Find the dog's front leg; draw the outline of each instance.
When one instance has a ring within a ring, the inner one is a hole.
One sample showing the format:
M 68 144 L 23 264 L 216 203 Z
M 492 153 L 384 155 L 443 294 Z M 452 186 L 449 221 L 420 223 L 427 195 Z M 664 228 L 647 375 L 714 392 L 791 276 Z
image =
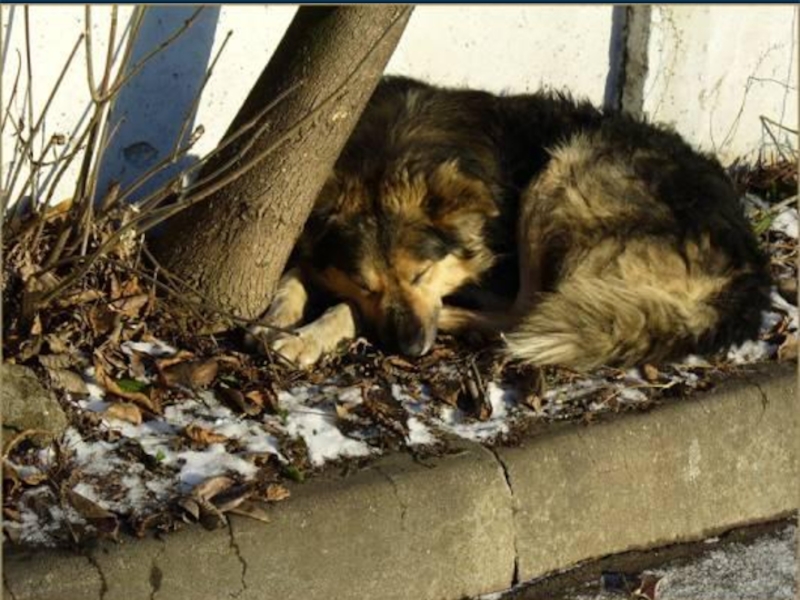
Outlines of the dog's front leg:
M 299 325 L 302 321 L 305 310 L 309 300 L 308 290 L 299 269 L 293 268 L 286 272 L 281 279 L 272 302 L 263 319 L 269 326 L 255 325 L 248 327 L 248 332 L 262 347 L 268 345 L 282 334 L 281 329 L 289 329 Z M 248 338 L 248 343 L 252 344 L 253 340 Z
M 355 338 L 357 331 L 357 314 L 349 304 L 341 303 L 330 308 L 318 319 L 298 329 L 292 334 L 280 334 L 270 345 L 271 349 L 278 353 L 288 360 L 302 367 L 307 367 L 316 363 L 323 354 L 333 351 L 341 342 Z

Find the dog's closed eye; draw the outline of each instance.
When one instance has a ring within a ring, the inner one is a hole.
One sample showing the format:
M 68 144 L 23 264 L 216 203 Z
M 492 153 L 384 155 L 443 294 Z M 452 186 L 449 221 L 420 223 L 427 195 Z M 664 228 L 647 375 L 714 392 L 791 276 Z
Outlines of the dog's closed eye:
M 426 274 L 430 272 L 434 264 L 430 264 L 415 275 L 414 276 L 411 281 L 412 285 L 419 285 Z
M 366 281 L 365 279 L 359 276 L 352 276 L 351 280 L 364 294 L 371 295 L 378 293 L 377 290 L 373 289 Z

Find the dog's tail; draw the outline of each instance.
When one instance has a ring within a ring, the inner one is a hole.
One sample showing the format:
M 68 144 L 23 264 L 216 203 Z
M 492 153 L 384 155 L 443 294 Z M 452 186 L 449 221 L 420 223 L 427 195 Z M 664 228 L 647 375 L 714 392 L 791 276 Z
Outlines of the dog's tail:
M 505 337 L 507 351 L 511 357 L 536 365 L 560 365 L 580 370 L 588 370 L 605 365 L 621 367 L 677 359 L 691 352 L 707 353 L 757 336 L 761 320 L 761 312 L 768 304 L 768 295 L 761 277 L 747 272 L 723 278 L 687 278 L 684 285 L 666 289 L 655 282 L 635 285 L 623 278 L 571 277 L 561 283 L 553 293 L 542 295 L 533 307 Z

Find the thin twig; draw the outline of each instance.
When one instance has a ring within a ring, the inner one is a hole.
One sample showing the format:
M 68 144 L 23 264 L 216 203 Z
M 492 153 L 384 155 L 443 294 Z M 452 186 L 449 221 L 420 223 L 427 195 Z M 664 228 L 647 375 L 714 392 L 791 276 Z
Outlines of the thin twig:
M 219 315 L 239 324 L 246 325 L 257 325 L 271 329 L 278 332 L 293 335 L 297 333 L 285 328 L 279 327 L 259 319 L 250 319 L 238 316 L 223 309 L 211 301 L 190 284 L 164 267 L 149 250 L 144 244 L 142 247 L 143 252 L 149 261 L 151 261 L 155 268 L 168 279 L 177 284 L 183 288 L 196 298 L 194 305 Z M 175 294 L 183 297 L 184 293 L 176 290 Z
M 772 141 L 776 149 L 780 155 L 783 160 L 788 161 L 789 159 L 783 151 L 780 143 L 775 136 L 770 127 L 767 118 L 762 115 L 760 118 L 762 125 L 762 127 L 766 132 Z
M 210 63 L 207 69 L 202 82 L 193 100 L 192 104 L 184 117 L 180 131 L 177 137 L 172 151 L 173 157 L 173 161 L 177 161 L 177 154 L 179 147 L 187 132 L 192 116 L 196 113 L 204 90 L 213 73 L 215 67 L 227 44 L 232 36 L 233 31 L 228 31 L 217 52 Z
M 201 6 L 195 10 L 189 18 L 165 40 L 155 48 L 149 52 L 138 62 L 123 76 L 118 78 L 109 88 L 107 95 L 112 96 L 115 94 L 144 68 L 147 63 L 171 45 L 191 27 L 205 7 Z M 131 44 L 135 41 L 132 37 Z
M 19 82 L 22 70 L 22 61 L 21 54 L 17 51 L 18 66 L 11 92 L 3 112 L 2 121 L 0 121 L 0 137 L 5 129 L 5 127 L 7 122 L 10 118 L 12 104 L 17 95 Z
M 36 134 L 31 129 L 34 123 L 33 114 L 33 83 L 32 60 L 32 54 L 30 40 L 30 29 L 29 6 L 25 5 L 23 10 L 24 20 L 24 35 L 26 52 L 27 82 L 27 90 L 26 95 L 27 99 L 28 121 L 28 138 L 30 142 L 23 156 L 29 160 L 29 165 L 32 161 L 33 151 L 33 139 Z M 35 169 L 31 166 L 31 177 L 35 177 Z M 32 209 L 36 211 L 35 202 Z
M 35 136 L 41 127 L 45 117 L 60 86 L 81 44 L 83 35 L 81 34 L 75 44 L 50 93 L 37 122 L 30 132 L 29 137 L 25 143 L 25 148 L 21 155 L 28 156 Z M 16 168 L 8 186 L 9 191 L 13 190 L 23 162 L 21 160 Z
M 86 62 L 87 82 L 90 94 L 92 99 L 95 104 L 99 104 L 101 100 L 98 90 L 95 84 L 93 60 L 91 25 L 91 6 L 87 4 L 84 8 L 84 36 L 86 56 Z

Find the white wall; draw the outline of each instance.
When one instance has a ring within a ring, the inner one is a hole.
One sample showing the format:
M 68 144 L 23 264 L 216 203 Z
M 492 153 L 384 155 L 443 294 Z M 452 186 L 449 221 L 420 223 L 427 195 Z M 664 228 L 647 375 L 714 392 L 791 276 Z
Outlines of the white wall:
M 719 151 L 724 160 L 755 152 L 767 141 L 759 118 L 762 114 L 797 129 L 797 8 L 793 6 L 750 6 L 654 6 L 650 46 L 650 72 L 645 85 L 645 112 L 672 125 L 698 145 Z M 489 5 L 480 6 L 418 6 L 386 71 L 420 77 L 432 82 L 480 87 L 499 92 L 526 92 L 542 86 L 565 87 L 600 104 L 606 88 L 610 58 L 612 7 L 608 5 Z M 225 5 L 207 8 L 207 20 L 148 65 L 127 92 L 127 99 L 116 107 L 117 126 L 102 173 L 102 185 L 113 179 L 128 180 L 170 152 L 191 91 L 199 86 L 198 77 L 230 32 L 230 38 L 204 91 L 192 128 L 202 125 L 205 132 L 193 152 L 201 156 L 214 147 L 277 44 L 296 10 L 293 6 Z M 34 119 L 38 115 L 67 55 L 84 27 L 84 6 L 31 6 L 30 17 Z M 45 132 L 35 146 L 40 149 L 53 132 L 75 137 L 90 107 L 83 46 L 47 116 Z M 23 7 L 2 6 L 3 55 L 3 105 L 9 102 L 20 54 L 22 75 L 10 112 L 16 118 L 27 114 Z M 169 34 L 189 9 L 184 6 L 153 6 L 148 33 L 155 44 Z M 92 11 L 95 70 L 102 69 L 110 6 L 93 6 Z M 6 178 L 14 155 L 13 128 L 7 125 L 2 134 L 2 161 Z M 78 160 L 59 191 L 59 198 L 70 195 Z M 126 23 L 133 9 L 129 6 L 120 8 L 120 22 Z M 796 144 L 796 137 L 783 132 L 782 141 Z
M 645 87 L 644 109 L 654 119 L 672 124 L 682 133 L 706 149 L 719 154 L 727 161 L 743 155 L 753 158 L 763 146 L 771 149 L 775 145 L 763 128 L 759 117 L 763 115 L 796 131 L 798 120 L 798 7 L 790 5 L 774 6 L 755 5 L 703 6 L 676 6 L 654 6 L 649 50 L 650 68 Z M 781 142 L 797 147 L 797 136 L 773 127 Z

